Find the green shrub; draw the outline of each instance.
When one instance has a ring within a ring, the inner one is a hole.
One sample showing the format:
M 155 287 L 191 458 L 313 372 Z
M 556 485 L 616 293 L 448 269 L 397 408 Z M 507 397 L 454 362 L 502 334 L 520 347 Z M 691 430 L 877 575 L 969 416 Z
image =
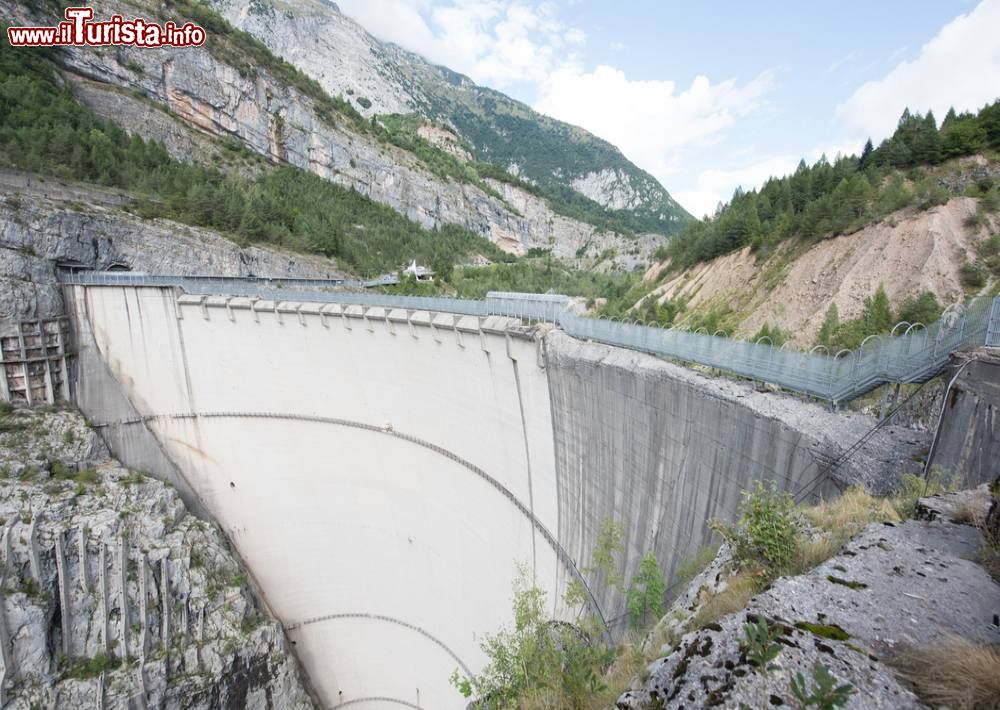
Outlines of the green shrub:
M 60 657 L 59 662 L 63 677 L 82 680 L 98 677 L 102 673 L 117 668 L 120 664 L 119 659 L 101 652 L 91 658 L 71 659 Z
M 917 207 L 922 210 L 926 210 L 946 203 L 950 197 L 950 193 L 942 186 L 936 178 L 929 176 L 919 182 L 916 191 Z
M 992 257 L 1000 256 L 1000 233 L 992 235 L 978 244 L 977 251 L 984 259 L 988 259 Z
M 639 568 L 632 580 L 627 593 L 627 602 L 630 624 L 634 630 L 642 630 L 651 620 L 656 621 L 663 615 L 663 604 L 666 587 L 664 577 L 657 558 L 652 552 L 648 552 L 640 561 Z
M 83 483 L 90 484 L 100 482 L 100 476 L 94 467 L 89 467 L 76 473 L 74 479 L 79 483 Z
M 1000 207 L 1000 189 L 995 187 L 984 193 L 979 202 L 979 209 L 989 212 L 996 212 Z
M 926 477 L 909 473 L 902 475 L 899 489 L 894 499 L 894 506 L 899 515 L 903 518 L 912 518 L 915 513 L 917 503 L 920 498 L 939 494 L 955 490 L 957 485 L 953 475 L 943 468 L 937 465 L 932 465 Z
M 813 671 L 811 688 L 806 685 L 806 681 L 801 672 L 797 672 L 791 682 L 791 691 L 803 708 L 814 706 L 822 710 L 832 710 L 846 705 L 851 695 L 855 690 L 851 684 L 844 684 L 836 686 L 836 679 L 823 664 L 816 664 Z
M 983 264 L 978 261 L 972 262 L 966 261 L 960 268 L 960 277 L 963 285 L 968 289 L 977 290 L 985 286 L 987 274 Z
M 615 653 L 581 628 L 549 619 L 545 612 L 545 592 L 527 582 L 527 572 L 523 570 L 514 584 L 513 627 L 486 636 L 480 645 L 489 660 L 482 672 L 473 678 L 462 676 L 457 669 L 450 678 L 452 685 L 466 698 L 476 697 L 491 710 L 515 710 L 526 707 L 556 707 L 576 710 L 585 708 L 593 695 L 606 690 L 602 675 L 615 659 Z
M 918 295 L 907 299 L 900 305 L 897 320 L 912 323 L 920 323 L 927 325 L 937 320 L 940 316 L 943 309 L 935 294 L 929 290 L 925 290 Z
M 772 670 L 778 669 L 772 663 L 781 652 L 782 646 L 777 640 L 781 634 L 779 628 L 770 626 L 764 616 L 759 616 L 751 622 L 744 625 L 744 637 L 741 641 L 741 646 L 744 650 L 748 661 L 758 673 L 765 675 Z
M 73 480 L 76 471 L 58 461 L 51 461 L 49 464 L 49 468 L 51 476 L 54 480 Z
M 779 348 L 792 338 L 792 332 L 780 328 L 779 326 L 772 326 L 766 322 L 749 340 L 755 343 L 765 338 L 765 342 Z
M 741 569 L 761 567 L 771 576 L 779 574 L 788 567 L 795 553 L 797 532 L 794 515 L 794 501 L 789 493 L 779 491 L 775 482 L 766 485 L 759 480 L 752 491 L 744 491 L 741 506 L 741 516 L 735 525 L 726 525 L 714 520 L 710 524 L 713 529 L 720 533 L 732 548 L 734 561 Z

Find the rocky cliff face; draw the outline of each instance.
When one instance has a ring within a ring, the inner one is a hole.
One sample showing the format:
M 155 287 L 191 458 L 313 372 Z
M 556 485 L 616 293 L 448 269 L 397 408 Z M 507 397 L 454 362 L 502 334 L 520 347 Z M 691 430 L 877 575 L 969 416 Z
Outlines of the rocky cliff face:
M 662 233 L 674 233 L 689 216 L 653 177 L 632 164 L 613 146 L 576 127 L 546 117 L 500 93 L 477 86 L 470 79 L 397 46 L 379 41 L 327 0 L 295 0 L 277 3 L 266 0 L 212 0 L 210 4 L 235 26 L 254 35 L 275 52 L 318 81 L 329 94 L 343 96 L 365 115 L 412 112 L 453 126 L 474 148 L 478 159 L 505 167 L 515 163 L 518 174 L 536 184 L 571 188 L 602 206 L 646 216 L 647 228 Z
M 894 308 L 925 290 L 932 291 L 943 305 L 961 302 L 966 295 L 962 274 L 963 265 L 976 259 L 984 242 L 996 231 L 997 219 L 987 215 L 977 227 L 969 220 L 977 213 L 977 199 L 957 196 L 945 204 L 922 212 L 909 208 L 851 234 L 838 236 L 814 244 L 785 242 L 774 255 L 763 261 L 748 247 L 674 273 L 665 274 L 666 261 L 650 269 L 645 278 L 658 283 L 651 296 L 663 302 L 669 299 L 685 299 L 689 314 L 724 307 L 732 310 L 737 337 L 749 337 L 766 324 L 777 325 L 792 333 L 792 342 L 798 347 L 812 347 L 830 304 L 836 304 L 841 320 L 858 317 L 863 311 L 864 301 L 883 285 Z M 994 287 L 991 281 L 981 291 L 985 296 Z
M 583 195 L 608 208 L 616 210 L 631 209 L 638 209 L 642 207 L 643 200 L 640 192 L 633 187 L 629 175 L 620 170 L 605 169 L 598 171 L 592 171 L 576 178 L 572 182 L 573 188 Z
M 382 50 L 383 44 L 341 13 L 334 4 L 323 0 L 308 0 L 278 5 L 264 2 L 237 0 L 219 0 L 210 4 L 232 24 L 256 36 L 277 54 L 312 76 L 333 96 L 341 95 L 352 103 L 358 111 L 367 117 L 379 114 L 408 113 L 415 111 L 414 87 L 406 85 L 405 77 L 394 69 L 394 62 Z
M 43 181 L 14 173 L 0 173 L 0 323 L 55 316 L 64 313 L 61 292 L 56 279 L 57 263 L 105 271 L 114 267 L 155 274 L 203 274 L 237 276 L 296 276 L 314 278 L 335 278 L 343 276 L 329 260 L 257 247 L 241 247 L 213 232 L 162 220 L 143 220 L 125 211 L 129 198 L 114 191 L 62 183 L 51 179 Z
M 926 708 L 896 670 L 894 660 L 906 650 L 935 648 L 958 638 L 988 647 L 1000 642 L 996 613 L 1000 586 L 976 560 L 986 542 L 970 520 L 982 520 L 990 501 L 984 488 L 920 500 L 916 510 L 921 520 L 870 524 L 837 554 L 806 574 L 778 578 L 767 590 L 751 598 L 747 607 L 698 628 L 697 616 L 713 596 L 725 591 L 733 580 L 731 554 L 725 545 L 713 563 L 690 583 L 646 643 L 664 637 L 677 639 L 662 646 L 663 657 L 648 666 L 648 676 L 638 680 L 616 703 L 618 710 L 639 710 L 644 708 L 804 706 L 795 699 L 791 684 L 797 673 L 810 680 L 818 664 L 824 666 L 837 682 L 852 687 L 845 708 Z M 748 659 L 744 625 L 764 622 L 781 648 L 764 675 Z
M 472 184 L 438 177 L 425 168 L 415 155 L 354 129 L 345 117 L 322 115 L 313 100 L 275 78 L 266 66 L 253 66 L 241 73 L 222 49 L 185 49 L 67 48 L 59 56 L 67 80 L 78 86 L 77 93 L 95 112 L 146 138 L 163 141 L 175 157 L 209 161 L 206 139 L 231 138 L 274 163 L 289 163 L 386 204 L 429 229 L 455 223 L 488 237 L 510 252 L 522 254 L 532 247 L 546 247 L 550 239 L 557 244 L 577 244 L 600 239 L 617 244 L 623 252 L 635 248 L 630 239 L 572 219 L 559 218 L 544 200 L 508 185 L 520 200 L 534 205 L 530 215 L 520 212 L 509 201 L 490 194 Z M 19 24 L 50 24 L 54 19 L 7 0 L 0 0 L 0 16 Z M 119 2 L 101 8 L 101 13 L 149 16 L 148 9 Z M 566 247 L 559 252 L 573 256 L 576 252 Z
M 0 417 L 0 507 L 3 561 L 0 629 L 2 700 L 7 708 L 153 707 L 190 710 L 245 707 L 254 710 L 303 710 L 313 707 L 287 649 L 281 628 L 259 609 L 248 589 L 246 576 L 215 528 L 190 516 L 174 490 L 162 483 L 124 469 L 109 458 L 103 444 L 78 414 L 67 411 L 50 413 L 4 410 Z

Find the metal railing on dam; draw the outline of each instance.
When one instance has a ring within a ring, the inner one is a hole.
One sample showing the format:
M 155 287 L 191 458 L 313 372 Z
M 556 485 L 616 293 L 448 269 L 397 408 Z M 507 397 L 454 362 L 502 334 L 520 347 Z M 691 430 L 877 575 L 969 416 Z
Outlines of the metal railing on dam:
M 491 292 L 482 300 L 435 297 L 397 296 L 391 294 L 335 290 L 353 284 L 344 280 L 276 279 L 157 276 L 118 272 L 79 272 L 60 275 L 61 282 L 72 285 L 171 287 L 196 295 L 240 296 L 278 301 L 314 301 L 409 310 L 434 311 L 481 317 L 502 316 L 555 324 L 572 336 L 704 365 L 836 403 L 848 401 L 887 383 L 923 382 L 940 373 L 954 351 L 983 346 L 1000 347 L 1000 297 L 974 299 L 967 303 L 949 307 L 938 321 L 929 325 L 905 323 L 896 327 L 900 334 L 869 336 L 857 350 L 833 354 L 801 351 L 669 327 L 580 316 L 569 311 L 570 298 L 561 295 Z

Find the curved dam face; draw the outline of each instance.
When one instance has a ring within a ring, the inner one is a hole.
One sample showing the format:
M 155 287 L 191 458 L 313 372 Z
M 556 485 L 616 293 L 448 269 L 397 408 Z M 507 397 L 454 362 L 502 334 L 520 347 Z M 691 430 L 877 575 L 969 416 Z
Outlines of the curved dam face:
M 76 399 L 125 463 L 171 481 L 198 511 L 218 522 L 251 572 L 263 600 L 283 624 L 323 706 L 463 708 L 465 702 L 447 682 L 452 672 L 475 673 L 483 667 L 482 636 L 510 623 L 511 584 L 521 567 L 545 591 L 555 617 L 571 618 L 561 600 L 568 581 L 581 576 L 592 591 L 594 610 L 620 629 L 624 600 L 582 573 L 602 523 L 612 519 L 625 525 L 624 574 L 630 577 L 643 553 L 655 550 L 667 573 L 709 539 L 708 519 L 732 517 L 742 491 L 759 478 L 775 479 L 788 490 L 819 493 L 826 484 L 826 466 L 854 441 L 839 444 L 830 436 L 834 415 L 815 406 L 799 419 L 765 411 L 750 401 L 763 396 L 733 384 L 735 394 L 704 386 L 706 380 L 644 355 L 574 340 L 556 330 L 523 326 L 519 321 L 313 303 L 275 303 L 180 295 L 171 288 L 66 287 L 79 347 Z

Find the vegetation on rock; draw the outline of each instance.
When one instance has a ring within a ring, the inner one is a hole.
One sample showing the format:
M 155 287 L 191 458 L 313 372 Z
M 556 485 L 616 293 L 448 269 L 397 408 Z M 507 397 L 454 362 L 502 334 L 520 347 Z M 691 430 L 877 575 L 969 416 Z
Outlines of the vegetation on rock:
M 727 206 L 720 205 L 714 216 L 702 222 L 694 222 L 670 242 L 668 253 L 675 268 L 687 267 L 748 245 L 767 254 L 782 241 L 796 235 L 814 241 L 854 231 L 893 212 L 912 205 L 924 210 L 947 201 L 949 192 L 928 169 L 947 159 L 1000 148 L 1000 99 L 975 114 L 949 112 L 939 129 L 931 112 L 924 116 L 904 111 L 894 134 L 875 149 L 869 140 L 860 156 L 839 157 L 832 163 L 823 157 L 811 167 L 802 161 L 793 175 L 768 180 L 760 190 L 736 191 Z M 985 182 L 974 189 L 992 202 L 996 199 L 996 186 Z
M 244 243 L 266 243 L 336 258 L 360 274 L 371 275 L 399 267 L 414 258 L 426 263 L 450 263 L 471 254 L 484 254 L 499 260 L 503 255 L 490 241 L 453 224 L 429 231 L 386 206 L 295 167 L 276 168 L 252 178 L 173 160 L 161 144 L 148 142 L 98 118 L 57 81 L 50 50 L 27 49 L 0 53 L 0 165 L 126 189 L 139 196 L 138 213 L 145 218 L 164 217 L 221 231 Z

